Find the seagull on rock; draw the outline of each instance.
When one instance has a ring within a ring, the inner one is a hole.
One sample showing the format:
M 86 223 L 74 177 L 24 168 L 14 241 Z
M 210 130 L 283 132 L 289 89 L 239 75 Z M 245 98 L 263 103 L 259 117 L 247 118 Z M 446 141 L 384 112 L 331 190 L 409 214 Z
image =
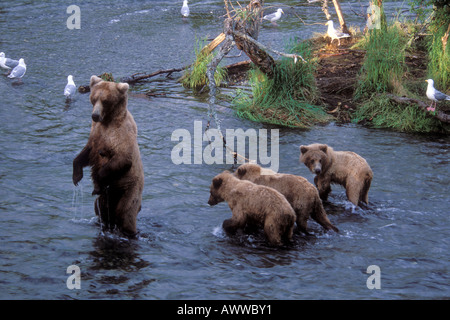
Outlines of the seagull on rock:
M 276 12 L 268 15 L 266 15 L 262 18 L 265 20 L 271 21 L 273 23 L 281 18 L 281 15 L 285 13 L 283 11 L 280 7 Z
M 8 78 L 15 79 L 13 78 L 17 78 L 19 79 L 23 77 L 26 72 L 26 65 L 23 58 L 19 59 L 18 65 L 14 68 L 8 76 Z
M 68 99 L 72 97 L 76 91 L 76 88 L 75 84 L 73 80 L 73 76 L 71 75 L 70 74 L 67 78 L 68 81 L 66 87 L 65 85 L 64 94 Z
M 328 27 L 327 34 L 332 40 L 330 44 L 336 39 L 338 39 L 338 45 L 340 45 L 340 38 L 343 38 L 350 37 L 350 35 L 345 33 L 343 33 L 334 29 L 333 22 L 332 20 L 328 20 L 326 24 Z
M 4 52 L 0 52 L 0 66 L 5 69 L 11 69 L 16 67 L 19 63 L 19 61 L 8 58 L 5 57 L 5 53 Z
M 188 5 L 188 0 L 183 0 L 183 5 L 181 9 L 181 12 L 182 16 L 187 17 L 189 16 L 190 12 Z
M 450 100 L 450 96 L 447 95 L 439 91 L 434 88 L 434 82 L 432 79 L 428 79 L 426 80 L 425 80 L 428 84 L 426 92 L 427 97 L 431 100 L 432 100 L 431 104 L 428 108 L 427 106 L 427 111 L 435 111 L 436 104 L 438 101 L 449 100 Z M 434 102 L 435 107 L 432 107 L 433 103 Z

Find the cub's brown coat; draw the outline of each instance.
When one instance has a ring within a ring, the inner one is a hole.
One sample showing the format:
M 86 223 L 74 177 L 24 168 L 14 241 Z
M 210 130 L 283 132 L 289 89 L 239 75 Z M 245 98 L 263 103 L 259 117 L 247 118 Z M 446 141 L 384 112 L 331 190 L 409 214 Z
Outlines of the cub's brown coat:
M 276 173 L 269 169 L 265 169 L 256 164 L 248 163 L 240 166 L 234 174 L 238 178 L 242 180 L 247 180 L 257 184 L 267 186 L 273 188 L 283 194 L 293 208 L 296 214 L 296 221 L 298 229 L 307 234 L 307 220 L 311 217 L 327 230 L 331 229 L 338 232 L 338 230 L 329 220 L 324 209 L 317 189 L 306 179 L 296 175 Z
M 228 172 L 225 171 L 213 178 L 210 188 L 210 195 L 208 204 L 212 206 L 223 201 L 227 202 L 232 212 L 232 218 L 228 219 L 223 222 L 223 227 L 226 232 L 231 234 L 235 233 L 237 229 L 243 229 L 247 224 L 251 226 L 263 226 L 264 231 L 270 243 L 276 246 L 282 245 L 283 241 L 291 241 L 292 237 L 295 220 L 295 212 L 282 194 L 271 188 L 254 184 L 248 181 L 241 181 Z
M 90 166 L 94 189 L 92 194 L 98 194 L 95 203 L 95 212 L 100 218 L 104 227 L 112 229 L 117 226 L 120 231 L 130 237 L 134 237 L 136 233 L 136 219 L 141 208 L 142 194 L 144 183 L 144 173 L 137 138 L 137 126 L 131 114 L 127 108 L 127 93 L 129 86 L 125 83 L 116 83 L 103 81 L 96 76 L 92 76 L 90 82 L 91 89 L 90 100 L 93 106 L 91 131 L 87 144 L 73 161 L 73 182 L 76 186 L 83 177 L 83 167 Z
M 347 151 L 335 151 L 330 147 L 324 144 L 313 144 L 300 147 L 301 152 L 300 159 L 316 176 L 314 180 L 322 200 L 326 200 L 331 190 L 331 183 L 339 184 L 345 187 L 348 200 L 352 202 L 357 207 L 360 201 L 368 204 L 368 193 L 371 183 L 373 177 L 373 173 L 370 167 L 364 158 L 353 152 Z

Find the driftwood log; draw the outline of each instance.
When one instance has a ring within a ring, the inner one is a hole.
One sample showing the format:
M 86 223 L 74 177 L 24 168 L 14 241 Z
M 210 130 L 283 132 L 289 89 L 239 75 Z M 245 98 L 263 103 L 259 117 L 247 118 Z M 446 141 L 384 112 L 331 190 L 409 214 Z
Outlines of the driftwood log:
M 435 115 L 434 115 L 428 111 L 427 110 L 428 105 L 424 102 L 420 100 L 414 99 L 415 98 L 402 97 L 391 94 L 387 94 L 387 98 L 388 97 L 392 100 L 400 104 L 415 104 L 421 108 L 424 111 L 431 116 L 435 116 L 434 117 L 442 122 L 446 123 L 450 123 L 450 114 L 448 114 L 440 110 L 436 111 Z

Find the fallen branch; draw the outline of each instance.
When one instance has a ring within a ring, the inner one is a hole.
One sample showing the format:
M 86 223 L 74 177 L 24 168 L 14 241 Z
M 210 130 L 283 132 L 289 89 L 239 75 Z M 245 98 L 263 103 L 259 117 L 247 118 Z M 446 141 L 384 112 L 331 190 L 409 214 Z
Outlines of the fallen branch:
M 438 110 L 437 110 L 435 115 L 434 115 L 425 109 L 429 106 L 427 104 L 420 100 L 414 99 L 415 98 L 402 97 L 391 94 L 387 94 L 387 97 L 400 104 L 416 104 L 428 114 L 435 117 L 436 118 L 441 121 L 446 123 L 450 123 L 450 114 L 446 114 L 445 112 Z
M 264 45 L 251 37 L 248 36 L 238 31 L 233 31 L 233 34 L 250 42 L 254 44 L 263 50 L 268 51 L 270 51 L 278 55 L 283 56 L 289 58 L 293 58 L 295 63 L 296 63 L 299 58 L 305 63 L 307 63 L 307 62 L 301 55 L 295 54 L 290 54 L 284 53 L 274 49 L 272 49 Z
M 186 66 L 181 68 L 176 68 L 165 70 L 159 70 L 155 72 L 148 74 L 137 73 L 128 77 L 124 77 L 120 79 L 121 82 L 125 82 L 129 84 L 133 84 L 140 81 L 162 74 L 167 74 L 167 76 L 169 76 L 173 73 L 182 71 L 189 67 L 190 66 Z

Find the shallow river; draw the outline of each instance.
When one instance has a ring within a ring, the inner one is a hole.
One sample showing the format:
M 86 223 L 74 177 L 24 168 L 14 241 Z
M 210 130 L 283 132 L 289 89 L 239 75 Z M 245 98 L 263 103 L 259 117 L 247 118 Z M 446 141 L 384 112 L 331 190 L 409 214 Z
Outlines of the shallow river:
M 233 96 L 236 88 L 222 89 L 217 107 L 222 129 L 279 129 L 279 172 L 302 175 L 312 182 L 314 177 L 299 160 L 299 145 L 317 142 L 326 143 L 338 150 L 351 150 L 366 158 L 375 175 L 369 194 L 369 209 L 352 208 L 342 187 L 335 186 L 325 207 L 333 224 L 340 229 L 340 233 L 324 232 L 316 222 L 310 221 L 311 236 L 295 235 L 293 246 L 280 249 L 270 248 L 259 235 L 228 237 L 221 228 L 222 221 L 232 215 L 226 203 L 211 207 L 207 204 L 211 179 L 221 171 L 232 168 L 230 164 L 174 164 L 170 154 L 177 143 L 170 139 L 175 129 L 185 129 L 193 133 L 195 120 L 205 126 L 208 120 L 208 94 L 196 95 L 175 81 L 181 74 L 157 77 L 149 82 L 131 87 L 128 106 L 138 125 L 138 137 L 145 173 L 142 209 L 138 217 L 139 239 L 130 241 L 101 231 L 94 213 L 92 187 L 88 168 L 79 188 L 72 185 L 72 161 L 88 140 L 91 121 L 91 107 L 88 94 L 77 94 L 73 102 L 66 104 L 63 92 L 67 75 L 72 74 L 77 85 L 87 85 L 91 75 L 110 72 L 117 78 L 137 73 L 182 67 L 192 62 L 196 38 L 213 38 L 220 33 L 223 13 L 223 1 L 190 1 L 191 16 L 183 20 L 179 14 L 182 1 L 110 1 L 90 0 L 80 4 L 81 29 L 68 29 L 66 8 L 71 4 L 61 1 L 2 1 L 0 5 L 0 50 L 13 59 L 24 58 L 29 68 L 21 84 L 0 75 L 0 299 L 390 299 L 423 299 L 450 298 L 449 137 L 404 134 L 349 125 L 339 126 L 333 123 L 303 131 L 265 126 L 236 118 L 224 96 Z M 281 51 L 290 37 L 308 38 L 327 29 L 321 25 L 302 25 L 294 12 L 308 24 L 326 20 L 318 5 L 298 1 L 270 2 L 275 8 L 284 5 L 285 14 L 277 27 L 264 23 L 259 40 Z M 350 24 L 363 26 L 365 22 L 351 11 L 365 12 L 358 1 L 340 1 Z M 77 265 L 81 273 L 81 289 L 69 290 L 66 284 L 67 267 Z M 367 268 L 374 265 L 379 267 L 381 289 L 369 289 Z M 386 4 L 391 17 L 402 2 Z M 143 94 L 149 90 L 166 95 L 148 98 Z

